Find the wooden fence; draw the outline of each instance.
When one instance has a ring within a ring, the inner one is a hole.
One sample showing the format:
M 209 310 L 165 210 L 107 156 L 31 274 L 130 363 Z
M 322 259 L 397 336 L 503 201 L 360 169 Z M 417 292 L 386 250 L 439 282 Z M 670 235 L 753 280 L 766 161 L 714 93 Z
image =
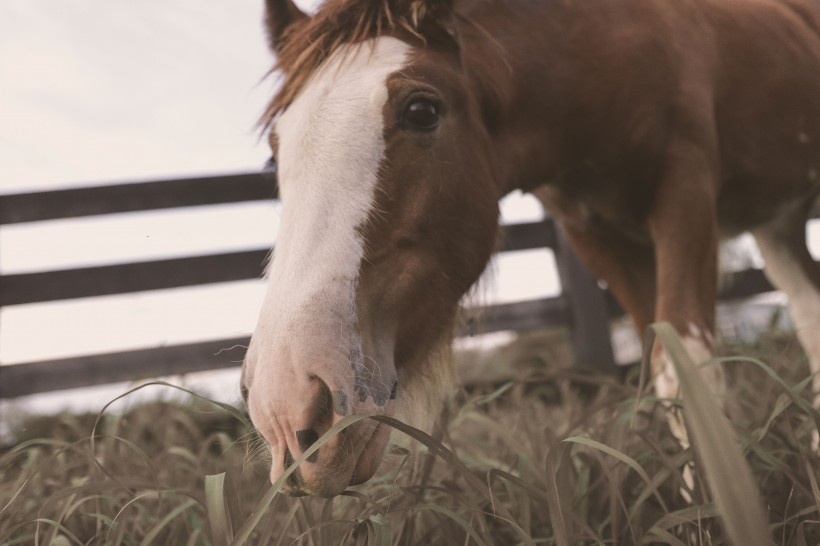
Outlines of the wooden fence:
M 558 297 L 491 306 L 469 313 L 479 318 L 467 321 L 458 335 L 472 335 L 503 330 L 526 330 L 552 325 L 569 325 L 576 361 L 614 370 L 615 365 L 610 340 L 610 320 L 623 312 L 575 257 L 551 220 L 503 226 L 500 252 L 548 247 L 554 250 L 563 292 Z M 0 307 L 251 279 L 260 277 L 269 249 L 131 263 L 0 276 Z M 4 225 L 107 214 L 266 200 L 274 200 L 274 182 L 262 174 L 239 175 L 127 184 L 0 196 L 0 228 Z M 231 367 L 240 361 L 250 338 L 244 337 L 155 348 L 0 366 L 0 399 L 44 392 L 160 376 L 173 375 Z M 736 280 L 720 295 L 724 299 L 733 299 L 773 290 L 759 270 L 749 270 L 738 274 Z

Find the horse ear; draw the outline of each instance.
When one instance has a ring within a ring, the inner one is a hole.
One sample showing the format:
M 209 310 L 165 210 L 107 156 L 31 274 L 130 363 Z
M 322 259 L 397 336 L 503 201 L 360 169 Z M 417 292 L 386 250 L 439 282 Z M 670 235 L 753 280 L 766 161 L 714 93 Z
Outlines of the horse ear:
M 278 53 L 284 36 L 289 28 L 295 23 L 307 19 L 308 16 L 304 13 L 294 4 L 292 0 L 266 0 L 265 24 L 269 45 L 271 49 L 274 53 Z
M 443 30 L 452 37 L 456 37 L 454 10 L 454 0 L 410 0 L 410 13 L 413 24 L 417 29 L 424 25 L 432 24 Z

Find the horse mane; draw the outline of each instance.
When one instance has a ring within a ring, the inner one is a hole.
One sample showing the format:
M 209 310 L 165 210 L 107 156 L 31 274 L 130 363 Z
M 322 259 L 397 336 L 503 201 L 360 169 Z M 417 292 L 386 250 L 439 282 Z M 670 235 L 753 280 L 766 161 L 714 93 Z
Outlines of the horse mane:
M 285 78 L 260 119 L 260 127 L 264 130 L 269 129 L 276 118 L 295 98 L 316 70 L 342 45 L 361 43 L 369 39 L 399 32 L 407 33 L 426 43 L 425 37 L 420 30 L 422 20 L 431 13 L 425 2 L 417 0 L 326 0 L 316 14 L 293 24 L 286 31 L 277 55 L 277 61 L 270 73 L 281 72 Z

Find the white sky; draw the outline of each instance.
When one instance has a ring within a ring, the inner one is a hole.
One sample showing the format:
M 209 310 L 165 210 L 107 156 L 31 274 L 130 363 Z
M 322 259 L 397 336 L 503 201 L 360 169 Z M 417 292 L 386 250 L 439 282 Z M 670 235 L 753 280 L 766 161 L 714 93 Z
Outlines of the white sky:
M 122 0 L 3 0 L 0 4 L 0 113 L 0 151 L 3 165 L 0 186 L 6 191 L 101 181 L 134 180 L 205 172 L 246 170 L 260 164 L 266 157 L 264 147 L 258 144 L 253 125 L 269 92 L 270 82 L 259 84 L 272 62 L 263 39 L 260 0 L 187 0 L 130 2 Z

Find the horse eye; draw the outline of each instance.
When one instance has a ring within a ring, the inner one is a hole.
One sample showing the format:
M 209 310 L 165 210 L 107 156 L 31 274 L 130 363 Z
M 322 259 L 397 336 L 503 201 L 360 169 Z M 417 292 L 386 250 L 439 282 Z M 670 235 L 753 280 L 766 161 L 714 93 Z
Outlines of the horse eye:
M 430 131 L 436 128 L 440 119 L 438 106 L 429 100 L 419 99 L 410 103 L 405 110 L 403 119 L 408 128 L 421 131 Z

